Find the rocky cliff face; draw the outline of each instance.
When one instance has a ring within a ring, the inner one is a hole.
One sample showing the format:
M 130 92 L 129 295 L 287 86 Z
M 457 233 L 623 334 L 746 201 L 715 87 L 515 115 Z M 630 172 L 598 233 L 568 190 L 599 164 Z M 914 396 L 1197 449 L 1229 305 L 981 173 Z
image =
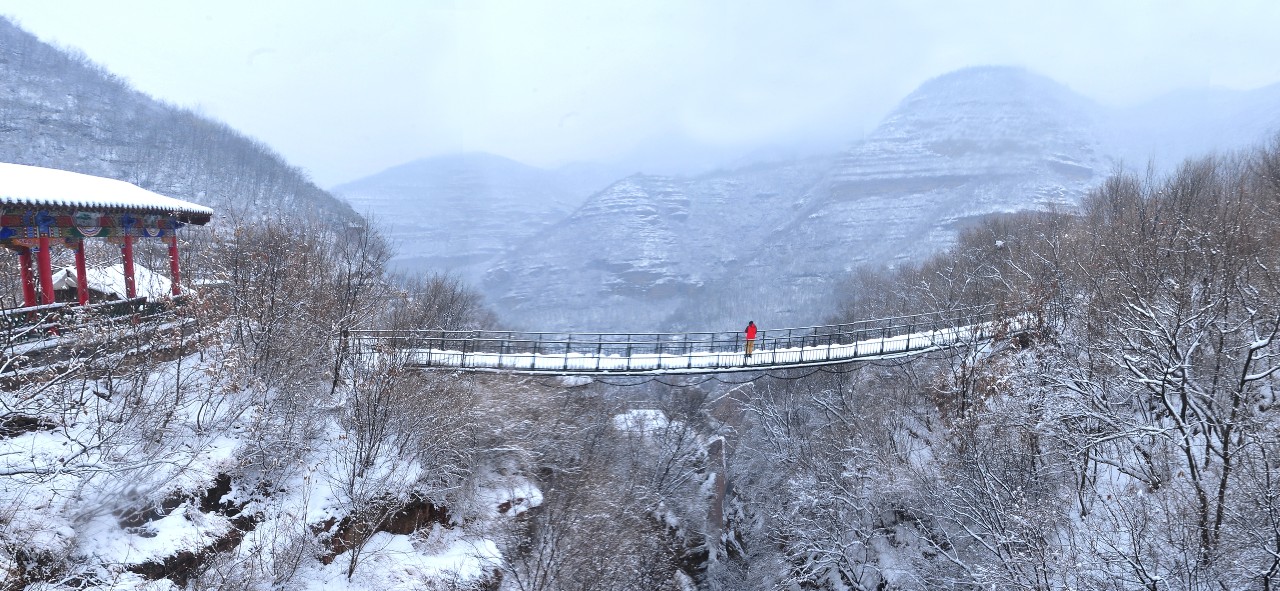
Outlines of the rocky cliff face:
M 824 198 L 806 219 L 825 225 L 836 220 L 886 220 L 890 224 L 875 223 L 883 232 L 867 227 L 858 228 L 860 236 L 878 238 L 866 244 L 871 260 L 915 259 L 949 243 L 949 227 L 965 217 L 1058 204 L 1074 204 L 1110 164 L 1100 151 L 1097 127 L 1099 108 L 1052 81 L 1021 70 L 1005 68 L 973 68 L 931 80 L 907 98 L 866 141 L 847 152 L 828 177 Z

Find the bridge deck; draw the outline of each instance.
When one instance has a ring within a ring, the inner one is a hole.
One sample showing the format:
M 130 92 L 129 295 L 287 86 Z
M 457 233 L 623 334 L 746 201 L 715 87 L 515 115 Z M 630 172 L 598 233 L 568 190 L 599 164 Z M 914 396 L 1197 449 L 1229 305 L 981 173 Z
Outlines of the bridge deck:
M 395 356 L 408 365 L 421 368 L 532 374 L 577 375 L 638 375 L 736 372 L 808 367 L 914 355 L 965 344 L 983 342 L 998 335 L 1021 329 L 1022 317 L 996 313 L 991 306 L 954 311 L 863 321 L 845 324 L 760 331 L 753 356 L 747 357 L 742 333 L 633 333 L 629 334 L 468 331 L 400 331 L 350 330 L 346 345 L 360 355 Z

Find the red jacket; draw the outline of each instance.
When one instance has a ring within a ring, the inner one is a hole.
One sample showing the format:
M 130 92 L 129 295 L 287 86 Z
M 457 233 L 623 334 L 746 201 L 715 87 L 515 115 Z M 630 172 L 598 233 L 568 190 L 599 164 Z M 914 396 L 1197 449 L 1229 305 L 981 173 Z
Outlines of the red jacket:
M 746 339 L 751 340 L 756 339 L 757 329 L 753 323 L 749 324 L 745 330 Z

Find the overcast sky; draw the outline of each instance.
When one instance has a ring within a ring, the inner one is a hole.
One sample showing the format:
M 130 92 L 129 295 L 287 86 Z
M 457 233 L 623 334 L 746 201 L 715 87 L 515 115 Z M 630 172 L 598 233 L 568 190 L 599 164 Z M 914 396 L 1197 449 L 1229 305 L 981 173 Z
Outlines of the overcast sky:
M 418 158 L 461 151 L 486 151 L 545 168 L 579 160 L 610 162 L 675 138 L 713 147 L 751 146 L 807 138 L 844 145 L 869 130 L 906 94 L 931 77 L 970 65 L 1018 65 L 1046 75 L 1104 104 L 1131 105 L 1175 89 L 1213 85 L 1246 90 L 1280 81 L 1280 1 L 1019 0 L 972 2 L 955 1 L 649 0 L 619 1 L 405 1 L 231 0 L 196 2 L 165 0 L 0 0 L 0 12 L 46 41 L 75 48 L 146 93 L 219 119 L 272 147 L 327 187 Z

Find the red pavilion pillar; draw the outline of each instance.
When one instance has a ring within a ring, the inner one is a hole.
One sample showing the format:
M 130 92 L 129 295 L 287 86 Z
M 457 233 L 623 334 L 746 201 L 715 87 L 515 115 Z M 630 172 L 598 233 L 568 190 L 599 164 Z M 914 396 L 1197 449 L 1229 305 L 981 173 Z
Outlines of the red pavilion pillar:
M 180 272 L 178 242 L 177 240 L 176 231 L 171 231 L 169 237 L 169 259 L 170 263 L 172 288 L 171 292 L 174 297 L 181 295 L 180 284 Z
M 123 238 L 122 250 L 126 292 L 127 299 L 134 299 L 136 295 L 133 254 L 133 236 L 126 234 Z
M 31 307 L 37 305 L 35 286 L 32 275 L 32 262 L 31 249 L 26 247 L 19 248 L 20 270 L 22 281 L 24 303 L 24 307 Z
M 37 268 L 39 276 L 39 283 L 42 294 L 42 304 L 51 304 L 55 303 L 55 294 L 53 288 L 50 249 L 50 241 L 47 234 L 43 234 L 38 237 Z
M 77 284 L 78 305 L 83 306 L 89 302 L 89 291 L 88 287 L 85 254 L 85 244 L 83 239 L 76 240 L 75 257 L 75 261 Z

